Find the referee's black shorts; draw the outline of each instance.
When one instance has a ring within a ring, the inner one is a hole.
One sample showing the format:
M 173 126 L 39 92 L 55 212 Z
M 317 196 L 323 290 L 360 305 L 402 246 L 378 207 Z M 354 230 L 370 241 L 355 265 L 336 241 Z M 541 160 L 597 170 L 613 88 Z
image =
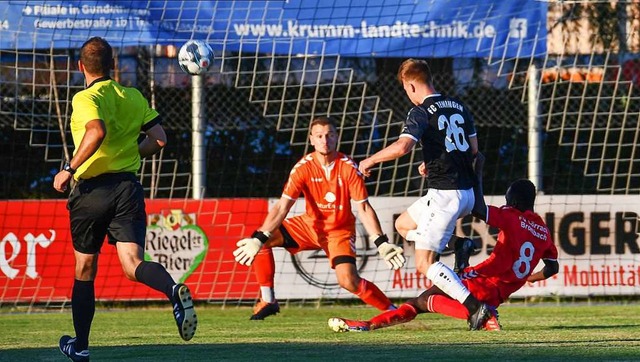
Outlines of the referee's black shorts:
M 74 249 L 84 254 L 95 254 L 99 252 L 106 236 L 108 236 L 110 245 L 118 242 L 134 242 L 144 248 L 146 231 L 146 217 L 144 197 L 144 191 L 135 174 L 131 173 L 108 173 L 84 180 L 80 180 L 70 193 L 67 207 L 70 213 L 71 232 Z

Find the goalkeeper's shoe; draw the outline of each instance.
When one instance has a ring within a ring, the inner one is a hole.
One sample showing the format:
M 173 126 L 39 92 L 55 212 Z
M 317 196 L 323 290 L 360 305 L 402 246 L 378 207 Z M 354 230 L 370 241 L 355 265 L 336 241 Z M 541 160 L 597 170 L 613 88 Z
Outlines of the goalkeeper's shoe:
M 173 292 L 172 297 L 174 317 L 181 337 L 183 340 L 188 341 L 193 338 L 197 327 L 197 318 L 193 304 L 192 296 L 188 287 L 184 284 L 180 283 L 173 286 Z
M 488 331 L 500 331 L 502 330 L 502 326 L 499 322 L 499 318 L 497 309 L 491 308 L 490 309 L 490 315 L 486 322 L 484 326 L 484 329 Z
M 260 299 L 258 303 L 254 306 L 253 310 L 253 314 L 250 318 L 250 320 L 263 320 L 267 317 L 276 314 L 280 312 L 280 308 L 278 302 L 269 303 Z
M 366 321 L 361 321 L 351 320 L 340 318 L 330 318 L 328 321 L 328 326 L 335 332 L 366 332 L 371 330 L 370 322 Z
M 72 361 L 90 361 L 90 357 L 88 349 L 83 350 L 78 352 L 75 348 L 75 344 L 76 338 L 68 335 L 63 335 L 59 341 L 59 348 L 62 353 Z
M 467 238 L 463 238 L 457 237 L 457 238 L 454 244 L 455 257 L 454 268 L 454 272 L 457 274 L 461 273 L 465 268 L 469 266 L 469 260 L 471 255 L 475 249 L 475 243 L 471 239 Z
M 468 320 L 469 330 L 479 330 L 483 328 L 490 316 L 490 310 L 488 306 L 483 302 L 478 309 L 474 313 L 469 316 Z

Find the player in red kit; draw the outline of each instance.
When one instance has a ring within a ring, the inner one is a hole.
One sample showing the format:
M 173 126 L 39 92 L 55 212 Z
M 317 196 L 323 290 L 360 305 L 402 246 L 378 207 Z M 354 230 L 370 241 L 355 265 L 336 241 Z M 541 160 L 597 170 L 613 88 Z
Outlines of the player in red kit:
M 478 196 L 473 211 L 474 216 L 481 218 L 489 225 L 500 229 L 496 246 L 489 258 L 477 265 L 465 268 L 461 274 L 462 282 L 477 299 L 490 307 L 491 313 L 483 328 L 489 330 L 501 330 L 498 320 L 497 307 L 527 282 L 533 282 L 546 279 L 556 274 L 560 268 L 557 261 L 558 253 L 548 228 L 541 217 L 533 211 L 536 193 L 535 186 L 529 180 L 521 179 L 512 183 L 506 193 L 506 205 L 501 207 L 487 206 L 484 201 L 481 187 L 474 188 Z M 467 308 L 441 291 L 438 287 L 432 286 L 418 297 L 410 300 L 402 305 L 396 310 L 383 313 L 367 321 L 356 321 L 339 318 L 329 318 L 329 325 L 335 332 L 358 331 L 368 331 L 411 321 L 420 313 L 439 313 L 460 319 L 467 319 L 469 315 Z M 541 259 L 544 263 L 543 270 L 532 272 Z

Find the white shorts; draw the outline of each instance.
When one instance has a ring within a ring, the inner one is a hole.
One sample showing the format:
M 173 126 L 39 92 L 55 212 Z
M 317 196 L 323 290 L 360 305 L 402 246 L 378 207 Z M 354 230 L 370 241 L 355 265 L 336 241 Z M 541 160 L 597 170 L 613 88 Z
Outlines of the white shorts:
M 415 248 L 418 250 L 429 250 L 441 253 L 445 248 L 454 232 L 457 219 L 465 216 L 471 212 L 474 205 L 475 199 L 473 189 L 463 190 L 447 190 L 429 189 L 426 195 L 422 197 L 411 205 L 407 210 L 409 215 L 417 225 L 416 231 L 410 231 L 407 235 L 407 240 L 415 242 Z

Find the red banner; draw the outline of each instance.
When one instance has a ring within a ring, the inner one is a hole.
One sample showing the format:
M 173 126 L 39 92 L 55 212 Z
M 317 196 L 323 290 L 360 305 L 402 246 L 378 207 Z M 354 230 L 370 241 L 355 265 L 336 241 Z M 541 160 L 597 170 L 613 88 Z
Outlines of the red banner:
M 266 199 L 232 199 L 176 200 L 147 200 L 148 226 L 145 259 L 157 261 L 164 265 L 176 281 L 183 281 L 190 286 L 195 298 L 200 300 L 253 299 L 258 295 L 258 286 L 248 268 L 235 263 L 232 253 L 238 240 L 251 234 L 261 223 L 267 212 L 268 203 Z M 0 302 L 35 302 L 40 303 L 69 301 L 74 277 L 74 259 L 66 200 L 2 200 L 0 205 L 0 283 L 3 287 Z M 165 295 L 125 278 L 114 246 L 105 243 L 99 257 L 97 277 L 95 283 L 97 300 L 163 300 Z

